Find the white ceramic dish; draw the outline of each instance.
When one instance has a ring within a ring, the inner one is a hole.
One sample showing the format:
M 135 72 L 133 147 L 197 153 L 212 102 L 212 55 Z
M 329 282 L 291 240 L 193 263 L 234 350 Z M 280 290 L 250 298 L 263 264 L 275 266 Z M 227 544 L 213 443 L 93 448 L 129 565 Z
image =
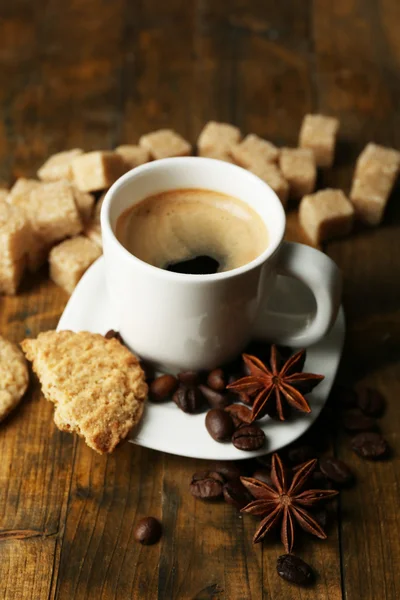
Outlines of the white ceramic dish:
M 308 397 L 312 412 L 308 415 L 300 415 L 282 424 L 267 417 L 258 423 L 263 429 L 267 437 L 267 445 L 261 450 L 253 452 L 245 452 L 237 449 L 230 443 L 222 444 L 215 442 L 208 434 L 204 425 L 205 414 L 189 415 L 179 410 L 172 401 L 157 405 L 148 403 L 140 427 L 131 433 L 130 441 L 141 446 L 178 455 L 213 460 L 240 460 L 278 450 L 293 441 L 305 432 L 317 417 L 325 403 L 331 389 L 339 363 L 344 339 L 345 325 L 343 309 L 341 309 L 332 329 L 324 339 L 308 348 L 304 371 L 322 374 L 326 377 Z M 119 329 L 118 315 L 113 314 L 108 298 L 104 276 L 104 261 L 101 256 L 84 275 L 71 297 L 58 324 L 58 329 L 77 331 L 84 330 L 103 334 L 110 329 Z M 284 279 L 274 295 L 272 306 L 284 306 L 291 314 L 295 323 L 301 317 L 312 312 L 309 295 L 299 288 L 295 280 Z

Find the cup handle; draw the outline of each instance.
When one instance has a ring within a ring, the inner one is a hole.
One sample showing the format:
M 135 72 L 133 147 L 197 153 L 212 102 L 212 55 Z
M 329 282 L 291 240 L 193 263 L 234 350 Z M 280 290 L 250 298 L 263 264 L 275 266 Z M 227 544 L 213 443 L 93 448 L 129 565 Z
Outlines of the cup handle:
M 270 310 L 271 301 L 267 304 L 264 312 L 259 316 L 254 333 L 256 337 L 260 337 L 284 345 L 302 347 L 311 345 L 325 336 L 335 321 L 340 304 L 342 283 L 340 270 L 330 258 L 321 252 L 306 245 L 289 242 L 283 242 L 278 255 L 275 268 L 278 274 L 299 280 L 308 287 L 314 297 L 316 309 L 307 313 L 307 318 L 302 320 L 302 325 L 299 329 L 299 315 L 284 313 L 284 303 L 279 301 L 280 297 L 275 297 L 275 306 L 281 306 L 280 310 Z M 279 295 L 279 290 L 274 290 L 273 294 Z M 284 300 L 283 291 L 280 298 Z

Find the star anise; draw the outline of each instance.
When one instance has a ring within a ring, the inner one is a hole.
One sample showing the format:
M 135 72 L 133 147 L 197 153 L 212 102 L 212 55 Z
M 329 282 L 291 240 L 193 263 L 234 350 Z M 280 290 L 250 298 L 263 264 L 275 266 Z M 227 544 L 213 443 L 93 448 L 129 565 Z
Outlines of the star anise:
M 261 541 L 271 529 L 281 521 L 281 540 L 288 554 L 292 551 L 294 543 L 294 532 L 296 523 L 305 531 L 314 535 L 321 539 L 326 539 L 326 534 L 322 528 L 307 509 L 322 501 L 328 500 L 339 493 L 335 490 L 304 489 L 315 468 L 317 460 L 313 459 L 303 464 L 294 475 L 289 487 L 283 465 L 278 455 L 274 454 L 272 458 L 271 478 L 273 483 L 273 487 L 263 482 L 253 478 L 241 477 L 241 481 L 253 496 L 255 500 L 243 508 L 242 512 L 264 517 L 253 538 L 253 544 Z
M 251 396 L 255 396 L 252 409 L 252 421 L 260 418 L 267 414 L 272 414 L 276 412 L 280 420 L 285 420 L 284 407 L 284 401 L 298 410 L 307 413 L 312 411 L 303 394 L 311 391 L 325 376 L 301 372 L 304 364 L 305 350 L 301 350 L 292 356 L 281 367 L 280 358 L 276 346 L 272 345 L 269 369 L 261 360 L 254 356 L 243 354 L 243 359 L 250 373 L 251 374 L 238 380 L 226 387 L 240 393 L 245 392 Z

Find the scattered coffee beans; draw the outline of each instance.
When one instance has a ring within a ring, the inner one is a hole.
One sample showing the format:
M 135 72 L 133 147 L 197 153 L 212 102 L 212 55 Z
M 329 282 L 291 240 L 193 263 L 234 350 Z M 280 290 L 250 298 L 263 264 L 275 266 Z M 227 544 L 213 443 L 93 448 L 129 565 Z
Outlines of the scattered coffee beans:
M 225 389 L 226 385 L 223 369 L 222 371 L 221 367 L 216 369 L 212 370 L 209 374 L 207 378 L 207 385 L 215 391 L 222 391 Z
M 198 412 L 201 408 L 203 403 L 203 397 L 200 391 L 196 387 L 190 388 L 180 385 L 173 395 L 172 399 L 182 411 L 191 414 Z
M 277 569 L 278 575 L 288 582 L 299 585 L 310 585 L 314 580 L 314 574 L 310 566 L 300 558 L 291 554 L 280 555 L 277 561 Z
M 351 441 L 351 446 L 354 452 L 358 454 L 361 457 L 370 460 L 377 460 L 387 456 L 389 452 L 389 445 L 385 439 L 381 434 L 373 432 L 364 432 L 355 436 Z
M 385 406 L 385 400 L 382 394 L 376 390 L 371 388 L 364 388 L 359 391 L 358 396 L 358 405 L 362 412 L 366 415 L 370 417 L 379 417 L 383 414 Z
M 265 443 L 265 435 L 262 429 L 255 425 L 243 425 L 234 432 L 232 438 L 232 442 L 235 447 L 241 450 L 248 451 L 252 451 L 257 450 L 263 447 Z
M 149 388 L 149 399 L 153 402 L 160 402 L 166 399 L 172 395 L 175 391 L 178 385 L 177 379 L 173 375 L 165 374 L 158 377 L 151 382 Z
M 140 520 L 136 525 L 134 532 L 134 537 L 136 541 L 144 545 L 151 545 L 159 541 L 161 537 L 162 533 L 162 527 L 160 523 L 156 518 L 152 517 L 145 517 Z
M 198 372 L 194 371 L 183 371 L 185 372 L 180 372 L 177 376 L 177 377 L 179 381 L 180 382 L 186 386 L 194 386 L 198 384 L 200 379 L 199 374 Z
M 239 479 L 242 473 L 238 466 L 232 461 L 216 461 L 212 466 L 214 471 L 218 472 L 226 481 L 234 480 Z
M 300 445 L 294 446 L 289 448 L 287 452 L 287 456 L 292 465 L 302 464 L 314 458 L 316 453 L 314 449 L 311 446 L 303 444 L 305 445 Z
M 326 477 L 334 483 L 341 487 L 348 485 L 352 482 L 354 478 L 352 472 L 346 463 L 334 457 L 327 456 L 323 457 L 319 460 L 319 466 L 322 473 Z
M 221 497 L 223 493 L 224 478 L 217 472 L 200 472 L 193 475 L 190 485 L 190 490 L 192 495 L 197 498 L 208 500 L 213 500 Z
M 110 339 L 114 338 L 118 340 L 121 344 L 124 344 L 122 337 L 119 332 L 112 329 L 108 331 L 107 332 L 104 336 L 106 339 Z
M 229 405 L 232 401 L 232 397 L 230 395 L 221 393 L 216 391 L 205 385 L 199 385 L 198 388 L 201 392 L 207 401 L 211 408 L 224 408 Z
M 230 481 L 225 484 L 223 488 L 223 495 L 226 502 L 234 506 L 239 510 L 251 502 L 253 499 L 246 488 L 243 485 L 239 479 L 235 479 L 237 480 Z
M 273 483 L 270 475 L 270 471 L 266 469 L 258 469 L 253 473 L 252 477 L 270 486 L 272 485 L 273 487 Z
M 223 442 L 228 441 L 231 439 L 234 429 L 233 421 L 228 413 L 221 409 L 212 409 L 207 412 L 205 420 L 205 424 L 208 432 L 213 439 L 218 442 Z
M 234 422 L 236 427 L 237 427 L 244 423 L 246 424 L 250 424 L 252 416 L 252 411 L 244 405 L 238 404 L 233 404 L 226 407 L 225 411 L 229 413 Z
M 353 409 L 355 410 L 347 411 L 343 416 L 343 425 L 345 429 L 349 432 L 354 432 L 372 431 L 376 429 L 377 427 L 376 421 L 372 418 L 365 415 L 358 409 Z

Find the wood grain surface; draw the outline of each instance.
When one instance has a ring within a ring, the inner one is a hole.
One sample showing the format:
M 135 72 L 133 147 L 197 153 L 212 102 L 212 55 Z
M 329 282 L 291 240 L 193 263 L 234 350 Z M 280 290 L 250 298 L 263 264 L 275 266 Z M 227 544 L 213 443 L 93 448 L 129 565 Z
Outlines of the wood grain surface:
M 400 428 L 400 190 L 394 192 L 382 227 L 372 230 L 360 229 L 351 237 L 330 243 L 325 249 L 344 271 L 344 300 L 348 331 L 340 377 L 345 381 L 374 385 L 387 396 L 388 408 L 380 424 L 394 451 L 391 461 L 366 463 L 350 452 L 347 437 L 332 432 L 332 447 L 355 471 L 358 484 L 341 495 L 327 541 L 307 540 L 300 555 L 314 566 L 318 574 L 316 585 L 307 590 L 288 585 L 276 575 L 276 559 L 282 548 L 274 540 L 253 547 L 254 521 L 227 505 L 198 502 L 187 492 L 190 477 L 204 462 L 166 455 L 125 444 L 109 457 L 98 456 L 76 438 L 57 430 L 52 420 L 52 406 L 42 398 L 36 380 L 20 407 L 0 426 L 0 598 L 7 600 L 82 599 L 105 600 L 263 600 L 396 600 L 400 597 L 399 442 Z M 349 188 L 355 159 L 365 143 L 371 140 L 400 148 L 400 5 L 398 0 L 283 0 L 276 2 L 258 0 L 49 0 L 41 2 L 5 0 L 0 5 L 0 184 L 9 185 L 20 175 L 32 175 L 50 153 L 67 148 L 99 149 L 136 141 L 140 135 L 163 126 L 172 127 L 194 142 L 204 123 L 209 119 L 226 120 L 281 144 L 295 144 L 303 115 L 311 110 L 339 116 L 342 125 L 335 167 L 320 177 L 320 185 Z M 16 341 L 56 326 L 68 297 L 49 281 L 45 269 L 26 280 L 17 298 L 0 297 L 0 334 Z M 151 514 L 162 519 L 164 534 L 159 545 L 144 548 L 133 541 L 133 527 L 138 518 Z M 288 216 L 288 238 L 304 241 L 293 209 Z

